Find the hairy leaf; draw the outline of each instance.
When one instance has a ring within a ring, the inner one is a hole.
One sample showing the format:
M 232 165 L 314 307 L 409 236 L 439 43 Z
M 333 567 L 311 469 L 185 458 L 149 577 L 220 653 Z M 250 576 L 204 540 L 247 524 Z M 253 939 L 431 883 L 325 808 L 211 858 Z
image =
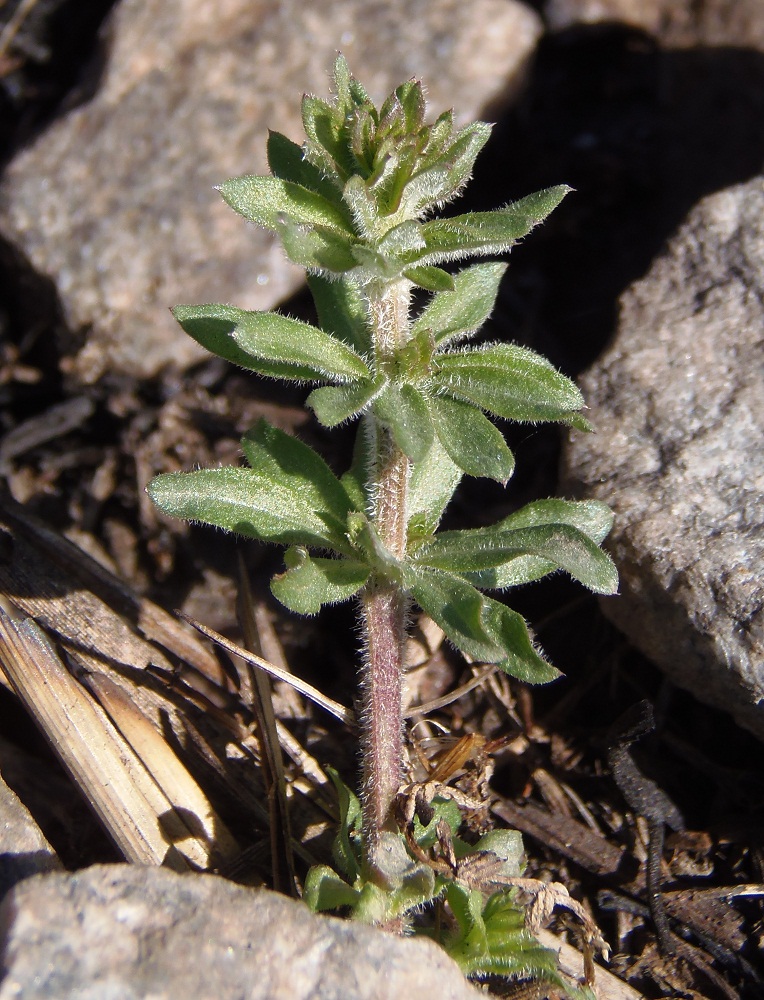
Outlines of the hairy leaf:
M 411 260 L 421 264 L 433 264 L 472 255 L 497 254 L 507 252 L 520 239 L 526 235 L 554 209 L 571 189 L 564 184 L 535 193 L 499 210 L 488 212 L 470 213 L 451 218 L 435 220 L 423 224 L 422 231 L 426 244 L 426 250 Z
M 316 226 L 312 227 L 302 226 L 286 216 L 281 216 L 277 221 L 276 226 L 287 257 L 294 263 L 314 273 L 345 274 L 359 265 L 353 253 L 352 241 L 328 229 Z
M 306 159 L 302 147 L 277 131 L 270 131 L 267 143 L 267 153 L 269 166 L 274 176 L 284 181 L 288 181 L 318 193 L 328 202 L 342 210 L 339 189 L 315 166 Z
M 322 425 L 328 427 L 334 427 L 360 414 L 385 388 L 384 380 L 371 381 L 369 380 L 346 385 L 322 387 L 313 391 L 307 398 L 307 405 L 311 408 Z
M 453 644 L 465 653 L 483 662 L 497 663 L 502 670 L 528 683 L 545 683 L 559 676 L 559 672 L 539 655 L 533 645 L 522 617 L 504 605 L 483 595 L 464 579 L 452 573 L 424 567 L 410 568 L 406 580 L 413 597 L 420 606 L 444 631 Z
M 414 334 L 422 330 L 430 330 L 437 345 L 443 346 L 456 339 L 460 339 L 478 330 L 488 318 L 493 310 L 501 279 L 507 266 L 504 262 L 479 263 L 463 270 L 453 276 L 452 291 L 442 291 L 435 295 L 414 323 L 412 330 Z
M 378 418 L 389 427 L 397 444 L 412 461 L 417 462 L 424 458 L 432 443 L 434 432 L 427 401 L 413 385 L 404 383 L 400 386 L 390 382 L 374 401 L 374 410 Z
M 277 231 L 283 215 L 298 225 L 319 226 L 331 230 L 344 237 L 350 237 L 354 235 L 351 221 L 347 213 L 315 191 L 279 177 L 248 175 L 226 181 L 217 188 L 228 205 L 246 219 L 270 230 Z
M 343 382 L 352 379 L 367 379 L 370 373 L 363 359 L 344 343 L 314 326 L 271 312 L 251 312 L 220 304 L 175 307 L 173 314 L 185 331 L 206 348 L 219 356 L 265 375 L 301 380 Z
M 544 524 L 505 531 L 499 527 L 442 532 L 431 542 L 421 547 L 416 554 L 416 560 L 426 565 L 463 574 L 495 569 L 500 576 L 502 566 L 520 556 L 533 556 L 551 563 L 555 569 L 560 568 L 594 592 L 602 594 L 612 594 L 617 591 L 618 581 L 617 572 L 609 556 L 585 534 L 569 524 Z M 491 577 L 480 575 L 481 583 Z
M 370 571 L 363 563 L 346 559 L 336 559 L 318 558 L 310 556 L 305 548 L 289 548 L 285 554 L 286 571 L 271 580 L 271 590 L 275 597 L 288 608 L 297 613 L 307 615 L 317 614 L 323 605 L 345 601 L 356 594 L 367 581 Z
M 371 351 L 371 335 L 368 323 L 367 307 L 357 287 L 350 280 L 341 278 L 333 280 L 314 274 L 308 276 L 308 285 L 316 307 L 321 328 L 344 342 L 363 357 Z
M 522 421 L 562 420 L 583 406 L 583 398 L 575 383 L 560 373 L 545 359 L 534 352 L 516 345 L 497 344 L 486 348 L 474 348 L 435 356 L 437 384 L 453 395 L 501 417 Z
M 437 434 L 443 446 L 454 463 L 470 476 L 491 478 L 505 485 L 514 470 L 514 458 L 501 433 L 475 406 L 445 396 L 433 398 L 430 403 L 431 413 Z
M 450 458 L 440 441 L 436 436 L 426 456 L 413 467 L 409 484 L 408 511 L 410 533 L 417 535 L 426 535 L 434 533 L 446 507 L 450 501 L 462 477 L 462 472 Z
M 437 292 L 447 291 L 454 288 L 454 280 L 450 273 L 442 269 L 432 266 L 413 266 L 405 268 L 402 272 L 403 276 L 412 282 L 416 286 L 428 291 Z

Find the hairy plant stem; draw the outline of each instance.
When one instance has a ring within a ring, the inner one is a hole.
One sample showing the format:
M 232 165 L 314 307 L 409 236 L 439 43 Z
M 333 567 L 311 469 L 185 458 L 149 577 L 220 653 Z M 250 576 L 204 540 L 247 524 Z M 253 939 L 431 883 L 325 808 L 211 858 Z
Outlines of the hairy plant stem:
M 366 654 L 362 687 L 363 705 L 362 718 L 364 754 L 363 793 L 363 833 L 365 861 L 368 876 L 385 884 L 384 860 L 378 850 L 382 830 L 395 828 L 391 808 L 402 781 L 403 765 L 402 706 L 401 699 L 408 603 L 407 596 L 398 585 L 373 579 L 361 594 Z M 395 443 L 389 430 L 371 417 L 372 463 L 369 471 L 372 521 L 383 545 L 396 558 L 403 559 L 406 555 L 409 459 Z M 400 280 L 397 284 L 371 288 L 368 299 L 377 368 L 393 374 L 396 352 L 407 340 L 409 333 L 410 284 Z

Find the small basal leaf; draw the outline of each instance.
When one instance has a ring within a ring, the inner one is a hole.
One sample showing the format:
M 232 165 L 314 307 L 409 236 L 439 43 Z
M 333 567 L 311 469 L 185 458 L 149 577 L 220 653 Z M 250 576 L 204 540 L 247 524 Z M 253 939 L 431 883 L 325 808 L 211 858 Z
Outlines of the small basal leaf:
M 501 279 L 508 266 L 502 262 L 478 263 L 453 275 L 452 291 L 447 290 L 435 295 L 414 323 L 412 330 L 414 334 L 421 330 L 430 330 L 437 345 L 442 347 L 452 341 L 463 338 L 476 331 L 484 324 L 493 310 Z
M 326 865 L 315 865 L 309 871 L 304 882 L 303 901 L 314 912 L 323 912 L 337 910 L 346 906 L 354 907 L 360 898 L 360 892 L 356 890 Z
M 346 559 L 329 559 L 310 556 L 305 548 L 289 548 L 285 554 L 286 572 L 274 577 L 271 582 L 271 590 L 275 597 L 289 609 L 299 614 L 308 615 L 318 614 L 323 605 L 342 602 L 355 595 L 365 584 L 369 575 L 369 568 L 362 563 Z
M 326 427 L 333 427 L 359 415 L 383 390 L 386 383 L 382 380 L 373 381 L 369 380 L 346 385 L 322 387 L 313 391 L 307 398 L 307 404 L 314 412 L 320 423 Z
M 227 204 L 246 219 L 270 230 L 277 231 L 282 217 L 286 217 L 297 225 L 316 226 L 331 230 L 346 238 L 354 236 L 352 222 L 346 212 L 330 202 L 317 192 L 277 177 L 254 175 L 248 175 L 225 181 L 218 189 Z
M 406 383 L 399 385 L 390 382 L 374 401 L 374 411 L 379 420 L 389 428 L 397 444 L 412 461 L 417 462 L 424 458 L 432 443 L 434 432 L 427 401 L 413 385 Z
M 559 372 L 545 359 L 534 352 L 516 345 L 499 344 L 488 347 L 468 349 L 447 354 L 437 354 L 434 359 L 437 383 L 450 394 L 471 403 L 500 417 L 529 422 L 563 420 L 583 406 L 583 398 L 575 383 Z
M 340 817 L 339 829 L 333 845 L 333 855 L 335 862 L 349 881 L 354 882 L 360 873 L 359 859 L 360 855 L 360 846 L 359 841 L 362 819 L 362 811 L 360 801 L 353 791 L 348 787 L 334 768 L 327 766 L 325 769 L 337 792 Z
M 431 414 L 436 432 L 444 448 L 457 466 L 470 476 L 491 478 L 503 484 L 511 477 L 514 467 L 514 458 L 501 433 L 481 411 L 474 406 L 446 396 L 440 397 L 435 396 L 430 401 Z

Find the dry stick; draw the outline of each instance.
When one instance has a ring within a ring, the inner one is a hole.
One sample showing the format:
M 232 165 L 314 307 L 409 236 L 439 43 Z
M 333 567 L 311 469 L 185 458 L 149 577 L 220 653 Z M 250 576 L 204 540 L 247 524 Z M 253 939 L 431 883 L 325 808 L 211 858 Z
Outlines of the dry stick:
M 268 801 L 270 818 L 269 829 L 271 845 L 271 859 L 274 890 L 294 895 L 296 891 L 294 860 L 291 848 L 291 828 L 286 791 L 286 781 L 273 706 L 271 689 L 268 677 L 261 668 L 248 663 L 252 683 L 253 705 L 257 723 L 261 754 L 261 764 Z M 238 566 L 239 574 L 238 615 L 247 647 L 254 653 L 260 651 L 260 643 L 253 611 L 253 599 L 249 579 L 240 552 Z
M 229 653 L 239 657 L 277 679 L 285 681 L 310 700 L 348 726 L 354 727 L 356 723 L 355 717 L 351 710 L 330 698 L 302 679 L 252 653 L 179 610 L 178 615 L 204 635 Z

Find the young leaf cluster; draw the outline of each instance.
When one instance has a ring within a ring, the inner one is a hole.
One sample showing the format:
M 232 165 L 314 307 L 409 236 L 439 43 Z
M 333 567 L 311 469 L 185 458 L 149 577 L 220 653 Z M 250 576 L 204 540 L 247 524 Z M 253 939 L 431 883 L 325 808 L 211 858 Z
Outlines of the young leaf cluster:
M 556 421 L 587 429 L 580 390 L 539 354 L 509 343 L 470 344 L 492 311 L 505 264 L 480 261 L 451 274 L 439 265 L 456 259 L 505 253 L 558 205 L 568 190 L 564 185 L 547 189 L 493 211 L 430 219 L 432 212 L 460 193 L 491 130 L 484 122 L 457 129 L 451 111 L 426 125 L 423 90 L 416 80 L 400 85 L 378 110 L 340 57 L 335 64 L 333 100 L 304 97 L 303 122 L 307 139 L 302 147 L 274 131 L 267 142 L 271 176 L 243 176 L 221 184 L 221 196 L 244 218 L 279 234 L 288 258 L 307 269 L 320 323 L 316 326 L 272 312 L 247 311 L 220 304 L 176 307 L 174 314 L 186 332 L 213 353 L 260 375 L 314 384 L 307 403 L 326 427 L 362 419 L 353 467 L 339 479 L 310 447 L 262 422 L 245 436 L 241 446 L 250 468 L 214 469 L 160 476 L 148 486 L 153 501 L 167 514 L 214 525 L 262 541 L 288 545 L 285 571 L 272 581 L 273 594 L 292 611 L 313 615 L 322 605 L 349 599 L 367 586 L 399 587 L 442 627 L 451 641 L 465 653 L 532 683 L 551 680 L 558 672 L 537 652 L 519 615 L 480 591 L 515 586 L 561 569 L 599 594 L 616 591 L 615 568 L 599 546 L 612 524 L 609 509 L 599 502 L 540 501 L 488 528 L 436 533 L 440 518 L 463 474 L 508 481 L 515 460 L 494 420 Z M 405 551 L 393 551 L 374 515 L 381 437 L 406 458 Z M 410 294 L 414 285 L 433 293 L 417 317 L 410 318 Z

